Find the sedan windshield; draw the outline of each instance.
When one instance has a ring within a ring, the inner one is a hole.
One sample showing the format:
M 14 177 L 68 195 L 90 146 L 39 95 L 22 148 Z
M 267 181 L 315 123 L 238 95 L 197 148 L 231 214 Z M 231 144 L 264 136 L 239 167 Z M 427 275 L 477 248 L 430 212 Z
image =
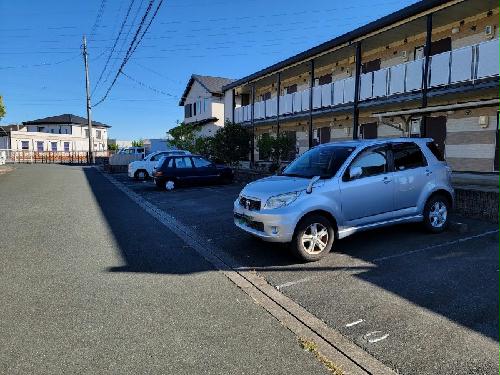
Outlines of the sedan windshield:
M 335 175 L 338 170 L 356 147 L 338 146 L 333 145 L 331 146 L 322 146 L 311 149 L 295 160 L 285 169 L 282 175 L 294 177 L 311 178 L 315 176 L 319 176 L 322 178 L 329 178 Z

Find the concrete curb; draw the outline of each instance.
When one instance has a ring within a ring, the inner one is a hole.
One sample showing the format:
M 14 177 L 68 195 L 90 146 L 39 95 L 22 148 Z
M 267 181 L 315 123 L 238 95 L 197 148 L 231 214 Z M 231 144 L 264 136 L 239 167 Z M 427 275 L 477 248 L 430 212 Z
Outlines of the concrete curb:
M 204 258 L 248 295 L 252 298 L 282 324 L 300 338 L 314 341 L 318 346 L 318 351 L 324 356 L 341 368 L 344 374 L 395 374 L 395 372 L 336 331 L 329 327 L 322 321 L 295 302 L 278 291 L 255 272 L 246 270 L 244 266 L 203 238 L 173 217 L 156 206 L 143 198 L 109 175 L 101 172 L 104 177 L 133 201 L 182 239 Z

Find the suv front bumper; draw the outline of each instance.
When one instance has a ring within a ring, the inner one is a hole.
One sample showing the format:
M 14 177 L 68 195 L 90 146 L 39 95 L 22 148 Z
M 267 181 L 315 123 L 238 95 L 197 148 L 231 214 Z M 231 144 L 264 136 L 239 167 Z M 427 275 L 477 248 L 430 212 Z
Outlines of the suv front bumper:
M 258 211 L 248 210 L 242 207 L 237 200 L 234 203 L 233 213 L 234 215 L 234 222 L 237 227 L 257 237 L 269 242 L 281 242 L 286 243 L 292 241 L 297 219 L 292 213 L 284 208 L 273 210 L 260 210 Z

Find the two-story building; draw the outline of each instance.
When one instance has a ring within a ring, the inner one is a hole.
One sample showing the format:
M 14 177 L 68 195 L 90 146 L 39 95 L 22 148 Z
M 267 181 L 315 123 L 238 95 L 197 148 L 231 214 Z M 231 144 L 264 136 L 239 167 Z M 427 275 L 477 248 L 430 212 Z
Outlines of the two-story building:
M 35 151 L 39 152 L 48 151 L 62 151 L 67 152 L 88 151 L 89 147 L 89 133 L 87 119 L 70 114 L 61 115 L 23 122 L 22 125 L 11 125 L 7 127 L 3 127 L 3 131 L 0 135 L 0 148 L 10 149 L 13 151 Z M 93 129 L 94 151 L 106 151 L 107 147 L 109 126 L 99 122 L 92 121 Z
M 184 119 L 182 123 L 192 125 L 200 125 L 198 136 L 204 137 L 213 136 L 221 126 L 223 126 L 225 121 L 224 116 L 224 103 L 222 89 L 224 85 L 230 84 L 233 80 L 228 78 L 205 76 L 197 75 L 193 74 L 188 82 L 178 106 L 184 106 Z
M 419 2 L 229 84 L 223 87 L 225 98 L 225 118 L 249 127 L 254 132 L 254 141 L 265 134 L 285 132 L 296 140 L 296 153 L 301 153 L 319 143 L 348 139 L 407 136 L 412 137 L 433 137 L 455 171 L 498 172 L 499 45 L 499 3 L 492 0 L 427 0 Z M 254 150 L 251 160 L 259 160 L 258 150 Z

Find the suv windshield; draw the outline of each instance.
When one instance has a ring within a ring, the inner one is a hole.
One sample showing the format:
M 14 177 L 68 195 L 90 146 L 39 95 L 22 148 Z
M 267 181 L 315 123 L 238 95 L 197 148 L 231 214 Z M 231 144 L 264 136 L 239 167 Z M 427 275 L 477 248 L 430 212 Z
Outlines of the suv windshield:
M 308 151 L 291 163 L 284 171 L 282 175 L 286 176 L 307 178 L 311 178 L 315 176 L 319 176 L 322 178 L 329 178 L 336 174 L 338 170 L 353 151 L 354 151 L 355 147 L 339 146 L 331 145 L 333 146 L 325 146 L 317 147 Z

